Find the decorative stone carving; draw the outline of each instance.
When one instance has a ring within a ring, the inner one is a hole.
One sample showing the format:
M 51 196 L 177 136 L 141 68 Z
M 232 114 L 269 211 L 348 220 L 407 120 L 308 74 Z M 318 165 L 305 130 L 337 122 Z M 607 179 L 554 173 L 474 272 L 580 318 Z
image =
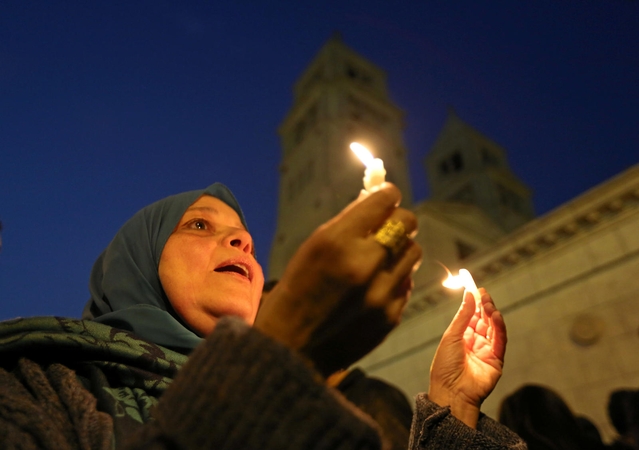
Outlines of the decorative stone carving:
M 548 233 L 541 237 L 541 239 L 545 244 L 549 246 L 553 245 L 557 242 L 558 238 L 556 234 L 551 232 Z
M 600 219 L 601 218 L 601 214 L 597 211 L 593 211 L 589 213 L 584 217 L 587 222 L 592 224 L 597 223 Z
M 608 207 L 611 211 L 616 212 L 620 211 L 623 207 L 623 202 L 622 200 L 617 198 L 618 199 L 615 199 L 609 203 Z
M 521 260 L 521 256 L 517 253 L 513 252 L 514 253 L 509 253 L 505 258 L 505 259 L 508 263 L 512 265 L 516 264 Z
M 574 234 L 578 231 L 578 227 L 579 228 L 577 224 L 573 222 L 572 222 L 565 224 L 562 229 L 562 231 L 566 234 L 570 236 Z
M 527 244 L 524 246 L 525 250 L 529 255 L 534 255 L 538 252 L 540 247 L 539 246 L 536 242 L 531 242 Z
M 576 316 L 574 319 L 569 332 L 571 340 L 576 344 L 582 346 L 590 346 L 595 344 L 599 341 L 603 334 L 604 328 L 604 323 L 602 319 L 592 314 L 586 313 Z

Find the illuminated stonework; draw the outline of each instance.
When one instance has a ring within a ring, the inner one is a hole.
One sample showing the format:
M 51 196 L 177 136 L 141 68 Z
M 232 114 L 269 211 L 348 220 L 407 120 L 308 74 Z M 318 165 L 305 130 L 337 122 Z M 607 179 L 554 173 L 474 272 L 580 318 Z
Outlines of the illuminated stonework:
M 471 272 L 479 284 L 486 283 L 497 277 L 507 275 L 508 271 L 520 265 L 524 265 L 561 246 L 570 245 L 571 241 L 584 237 L 600 228 L 608 226 L 610 222 L 625 214 L 636 214 L 639 207 L 639 169 L 635 167 L 615 178 L 595 191 L 591 191 L 553 211 L 545 216 L 532 221 L 512 233 L 491 249 L 468 259 L 464 264 Z M 434 294 L 439 291 L 445 294 L 443 289 L 436 284 L 423 292 L 416 292 L 404 313 L 404 318 L 408 319 L 426 310 L 440 299 L 447 298 L 447 295 Z

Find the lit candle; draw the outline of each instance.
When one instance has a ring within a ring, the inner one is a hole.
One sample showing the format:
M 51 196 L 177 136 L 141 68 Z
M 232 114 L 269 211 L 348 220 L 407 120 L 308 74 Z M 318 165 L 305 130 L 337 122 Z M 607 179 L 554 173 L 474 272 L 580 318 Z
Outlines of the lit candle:
M 350 148 L 362 162 L 366 167 L 363 181 L 365 190 L 371 192 L 380 186 L 385 180 L 386 171 L 384 168 L 383 161 L 378 158 L 374 158 L 369 150 L 365 147 L 357 142 L 350 143 Z
M 481 297 L 473 278 L 468 270 L 464 269 L 459 269 L 459 275 L 453 276 L 447 268 L 448 274 L 448 278 L 443 281 L 442 284 L 445 287 L 452 289 L 458 289 L 464 287 L 466 291 L 468 291 L 472 293 L 475 299 L 477 307 L 479 306 L 481 301 Z

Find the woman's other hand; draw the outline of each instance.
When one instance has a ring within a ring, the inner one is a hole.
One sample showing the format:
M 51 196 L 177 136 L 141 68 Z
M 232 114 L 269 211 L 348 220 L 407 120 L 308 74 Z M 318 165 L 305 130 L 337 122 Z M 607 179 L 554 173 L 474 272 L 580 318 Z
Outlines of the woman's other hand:
M 361 196 L 330 221 L 318 228 L 301 246 L 288 264 L 282 277 L 260 309 L 255 325 L 259 330 L 305 355 L 325 377 L 353 363 L 378 345 L 393 327 L 398 324 L 412 287 L 412 271 L 421 258 L 421 249 L 411 238 L 397 255 L 391 256 L 388 250 L 374 239 L 375 232 L 388 220 L 401 221 L 408 236 L 416 233 L 417 223 L 414 213 L 399 207 L 401 192 L 392 184 L 386 182 L 381 189 L 366 196 Z
M 472 293 L 467 292 L 459 310 L 442 337 L 431 366 L 429 394 L 430 400 L 442 406 L 450 406 L 453 415 L 474 429 L 479 416 L 480 404 L 493 390 L 501 376 L 507 339 L 505 324 L 502 315 L 496 308 L 490 295 L 482 288 L 481 292 L 481 306 L 477 308 Z

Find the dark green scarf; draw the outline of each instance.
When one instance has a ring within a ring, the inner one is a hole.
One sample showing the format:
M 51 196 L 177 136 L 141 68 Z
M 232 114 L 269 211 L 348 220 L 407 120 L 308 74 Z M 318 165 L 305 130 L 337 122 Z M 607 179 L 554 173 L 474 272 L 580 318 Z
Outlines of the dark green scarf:
M 37 433 L 39 428 L 56 427 L 60 424 L 50 420 L 47 410 L 68 410 L 72 417 L 82 414 L 87 417 L 86 404 L 80 403 L 83 387 L 95 398 L 97 410 L 111 417 L 112 422 L 93 432 L 120 443 L 151 419 L 150 412 L 188 357 L 183 354 L 153 344 L 129 332 L 91 321 L 54 317 L 15 318 L 0 324 L 0 411 L 9 412 L 9 419 L 37 439 L 47 439 L 46 433 Z M 19 417 L 19 411 L 33 411 L 29 417 Z M 65 373 L 64 368 L 73 375 L 62 380 L 59 375 Z M 64 396 L 60 389 L 76 394 Z M 37 412 L 43 412 L 45 416 L 39 417 Z M 66 383 L 66 388 L 60 388 L 61 383 Z

